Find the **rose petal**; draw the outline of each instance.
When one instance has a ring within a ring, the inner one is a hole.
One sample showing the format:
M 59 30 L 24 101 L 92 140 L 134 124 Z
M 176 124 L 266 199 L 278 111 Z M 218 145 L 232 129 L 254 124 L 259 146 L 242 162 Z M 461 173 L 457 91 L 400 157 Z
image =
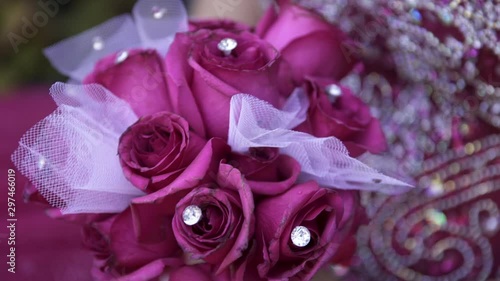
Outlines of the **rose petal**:
M 84 84 L 97 83 L 104 86 L 114 94 L 128 102 L 136 114 L 140 117 L 162 111 L 173 109 L 169 97 L 163 62 L 160 56 L 153 50 L 129 50 L 127 59 L 120 63 L 116 63 L 116 55 L 114 54 L 103 59 L 96 64 L 94 72 L 84 79 Z
M 169 221 L 164 221 L 162 225 L 165 233 L 163 240 L 159 241 L 150 240 L 147 233 L 141 233 L 144 235 L 137 236 L 134 230 L 137 224 L 137 222 L 133 216 L 130 207 L 118 216 L 111 227 L 110 238 L 110 243 L 111 251 L 118 264 L 122 266 L 132 267 L 136 267 L 144 265 L 156 259 L 163 258 L 173 255 L 179 249 L 176 242 L 167 238 L 173 236 Z M 157 228 L 160 228 L 158 224 Z
M 162 232 L 154 227 L 160 225 L 164 222 L 165 217 L 172 216 L 175 212 L 175 207 L 178 201 L 189 192 L 190 189 L 210 179 L 209 171 L 216 170 L 221 158 L 225 157 L 230 151 L 230 147 L 221 139 L 211 139 L 203 148 L 198 155 L 188 167 L 167 187 L 145 196 L 134 199 L 131 207 L 134 215 L 140 223 L 139 226 L 139 233 L 148 232 L 148 236 L 156 237 L 156 241 L 162 240 L 163 236 Z

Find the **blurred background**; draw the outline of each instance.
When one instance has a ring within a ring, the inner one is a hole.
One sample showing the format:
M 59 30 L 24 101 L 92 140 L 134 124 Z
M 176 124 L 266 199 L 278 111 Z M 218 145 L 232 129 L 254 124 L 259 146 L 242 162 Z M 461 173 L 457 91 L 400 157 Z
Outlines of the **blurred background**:
M 53 8 L 53 14 L 48 16 L 48 20 L 44 20 L 43 16 L 39 16 L 41 11 L 48 15 L 40 3 L 44 2 L 48 3 L 53 1 L 15 0 L 1 0 L 0 5 L 0 93 L 4 95 L 25 86 L 36 84 L 51 84 L 55 81 L 60 81 L 65 78 L 51 67 L 49 62 L 41 53 L 43 49 L 63 39 L 86 30 L 116 15 L 129 12 L 136 0 L 102 1 L 87 1 L 75 0 L 63 5 L 58 5 L 59 12 Z M 36 30 L 31 38 L 23 37 L 23 31 L 29 23 L 43 23 L 47 21 L 45 25 L 39 24 L 39 28 L 35 25 Z

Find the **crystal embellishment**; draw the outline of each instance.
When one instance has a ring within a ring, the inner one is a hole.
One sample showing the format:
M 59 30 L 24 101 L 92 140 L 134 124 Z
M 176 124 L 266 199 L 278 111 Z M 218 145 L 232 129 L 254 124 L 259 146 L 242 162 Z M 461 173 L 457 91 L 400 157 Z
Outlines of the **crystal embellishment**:
M 127 59 L 129 54 L 128 53 L 127 51 L 123 51 L 119 53 L 118 53 L 116 57 L 115 61 L 117 64 L 121 63 Z
M 325 89 L 326 94 L 327 94 L 330 101 L 333 102 L 339 97 L 342 95 L 342 91 L 340 87 L 334 84 L 330 84 L 332 85 L 328 85 Z
M 158 19 L 158 20 L 163 18 L 167 13 L 167 9 L 166 8 L 162 8 L 157 6 L 153 6 L 151 11 L 152 11 L 153 18 Z
M 453 20 L 453 14 L 447 9 L 443 9 L 439 14 L 439 18 L 440 16 L 441 21 L 447 25 L 451 24 Z
M 104 42 L 102 38 L 98 36 L 96 37 L 94 37 L 92 41 L 92 46 L 94 50 L 99 51 L 103 49 L 104 47 Z
M 194 205 L 189 205 L 191 206 L 186 207 L 183 212 L 182 215 L 183 222 L 187 225 L 191 226 L 194 225 L 199 222 L 202 216 L 202 211 L 198 206 Z
M 308 245 L 311 239 L 311 235 L 309 229 L 303 226 L 297 226 L 292 230 L 291 235 L 291 239 L 293 244 L 298 247 L 304 247 Z
M 219 42 L 217 46 L 219 50 L 223 52 L 226 56 L 229 56 L 233 50 L 237 47 L 237 41 L 231 38 L 224 38 Z
M 410 14 L 415 23 L 421 23 L 422 19 L 422 16 L 420 12 L 416 9 L 411 9 L 410 12 Z
M 490 217 L 486 219 L 483 224 L 484 229 L 489 232 L 495 232 L 499 227 L 499 219 L 496 217 Z
M 44 157 L 42 155 L 39 159 L 38 164 L 38 166 L 37 164 L 39 170 L 45 169 L 44 168 L 46 164 L 46 161 Z

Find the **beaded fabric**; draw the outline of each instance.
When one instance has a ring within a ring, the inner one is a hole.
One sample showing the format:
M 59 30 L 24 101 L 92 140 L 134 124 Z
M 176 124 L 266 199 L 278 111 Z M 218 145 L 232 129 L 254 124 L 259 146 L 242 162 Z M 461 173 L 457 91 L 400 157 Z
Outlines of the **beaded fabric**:
M 389 144 L 388 157 L 393 158 L 393 169 L 396 173 L 413 177 L 419 187 L 404 195 L 390 196 L 366 192 L 362 193 L 362 203 L 370 220 L 369 225 L 361 228 L 357 235 L 359 264 L 349 273 L 342 271 L 345 280 L 500 280 L 500 236 L 498 232 L 500 224 L 500 43 L 500 2 L 492 0 L 444 0 L 438 1 L 390 0 L 295 0 L 298 4 L 317 11 L 333 24 L 337 25 L 354 40 L 343 46 L 344 53 L 348 58 L 360 60 L 364 63 L 341 81 L 343 85 L 349 87 L 371 106 L 373 114 L 380 119 Z
M 500 4 L 492 1 L 471 1 L 359 0 L 355 1 L 337 0 L 309 0 L 297 2 L 306 7 L 317 10 L 328 20 L 342 28 L 355 41 L 344 44 L 343 49 L 346 56 L 353 59 L 360 58 L 365 64 L 364 72 L 352 74 L 343 81 L 379 112 L 374 112 L 384 125 L 393 155 L 403 160 L 410 171 L 423 160 L 425 155 L 442 152 L 449 148 L 453 134 L 466 135 L 471 133 L 470 125 L 476 125 L 478 119 L 496 128 L 500 128 L 500 48 L 498 37 L 500 30 Z

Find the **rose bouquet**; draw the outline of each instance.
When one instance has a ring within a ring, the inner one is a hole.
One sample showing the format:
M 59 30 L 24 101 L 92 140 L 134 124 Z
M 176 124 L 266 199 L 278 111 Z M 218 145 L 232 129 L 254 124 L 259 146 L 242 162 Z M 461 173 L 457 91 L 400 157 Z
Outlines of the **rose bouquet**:
M 54 207 L 51 215 L 83 224 L 84 244 L 96 254 L 92 274 L 96 280 L 154 280 L 168 276 L 169 280 L 311 280 L 323 267 L 335 264 L 349 266 L 355 250 L 354 233 L 365 218 L 359 199 L 358 189 L 393 194 L 406 191 L 412 185 L 383 174 L 356 158 L 368 152 L 374 154 L 384 151 L 387 146 L 381 125 L 364 102 L 339 81 L 349 73 L 359 71 L 360 63 L 342 50 L 352 39 L 318 13 L 287 1 L 273 5 L 255 28 L 227 20 L 189 22 L 181 2 L 141 0 L 134 7 L 133 16 L 121 16 L 47 49 L 46 54 L 55 67 L 71 79 L 68 84 L 57 83 L 49 90 L 59 108 L 25 133 L 12 157 L 17 167 L 33 184 L 26 190 L 30 199 L 47 203 Z

